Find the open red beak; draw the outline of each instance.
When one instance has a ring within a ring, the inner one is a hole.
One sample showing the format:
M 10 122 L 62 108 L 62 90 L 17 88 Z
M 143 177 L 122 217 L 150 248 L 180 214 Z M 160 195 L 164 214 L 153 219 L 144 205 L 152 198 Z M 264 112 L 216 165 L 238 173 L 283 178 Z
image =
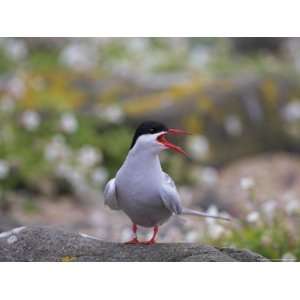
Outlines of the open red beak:
M 162 134 L 157 137 L 157 141 L 161 143 L 170 149 L 181 154 L 183 154 L 187 156 L 187 154 L 182 148 L 178 146 L 173 144 L 166 139 L 166 135 L 168 134 L 177 135 L 188 135 L 189 133 L 185 131 L 184 130 L 171 128 L 167 132 Z

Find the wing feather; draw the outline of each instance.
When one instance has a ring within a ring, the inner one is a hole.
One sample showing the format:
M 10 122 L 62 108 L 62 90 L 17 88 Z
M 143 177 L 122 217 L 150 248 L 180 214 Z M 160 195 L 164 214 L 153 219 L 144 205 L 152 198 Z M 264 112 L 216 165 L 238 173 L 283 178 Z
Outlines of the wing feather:
M 168 174 L 164 173 L 165 177 L 164 179 L 165 179 L 160 191 L 160 195 L 162 200 L 164 204 L 172 213 L 177 214 L 181 214 L 182 212 L 182 208 L 180 198 L 173 180 L 172 179 Z
M 105 205 L 109 206 L 112 210 L 120 210 L 117 199 L 116 186 L 115 182 L 115 178 L 114 178 L 110 180 L 109 180 L 105 187 L 104 192 L 104 201 Z

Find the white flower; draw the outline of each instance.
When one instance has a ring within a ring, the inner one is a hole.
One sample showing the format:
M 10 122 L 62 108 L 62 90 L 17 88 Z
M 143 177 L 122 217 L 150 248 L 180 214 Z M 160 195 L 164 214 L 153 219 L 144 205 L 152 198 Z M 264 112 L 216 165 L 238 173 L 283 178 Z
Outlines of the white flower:
M 193 49 L 191 49 L 189 56 L 189 63 L 191 66 L 192 67 L 205 67 L 211 58 L 211 51 L 209 51 L 209 49 L 205 47 L 196 47 Z
M 218 215 L 218 210 L 217 206 L 214 205 L 210 205 L 207 210 L 206 213 L 210 215 Z
M 102 109 L 100 113 L 100 117 L 107 121 L 114 123 L 119 123 L 123 120 L 124 116 L 123 112 L 119 106 L 115 105 L 113 105 L 103 108 Z
M 65 159 L 69 156 L 70 152 L 68 148 L 65 144 L 64 140 L 62 136 L 56 135 L 58 136 L 53 137 L 49 144 L 46 146 L 45 151 L 45 156 L 46 160 L 50 161 L 61 160 Z
M 244 190 L 248 190 L 252 189 L 255 185 L 254 179 L 251 177 L 244 177 L 240 179 L 240 187 Z
M 30 131 L 36 130 L 39 126 L 41 121 L 40 119 L 40 115 L 37 112 L 33 111 L 25 111 L 24 113 L 23 111 L 21 118 L 21 122 L 24 127 L 25 128 Z
M 285 206 L 285 209 L 288 214 L 292 214 L 300 210 L 300 201 L 298 199 L 292 198 L 294 199 L 289 199 Z
M 203 169 L 202 170 L 200 174 L 201 177 L 201 181 L 205 184 L 209 186 L 212 186 L 216 184 L 219 178 L 218 173 L 216 169 L 211 167 L 207 167 Z
M 259 213 L 254 211 L 254 212 L 249 213 L 246 217 L 246 220 L 250 223 L 256 223 L 259 219 L 260 215 L 259 217 Z
M 91 47 L 91 45 L 78 42 L 71 44 L 64 48 L 60 56 L 61 61 L 66 65 L 71 68 L 78 71 L 87 71 L 91 69 L 95 66 L 95 62 L 97 58 L 97 54 L 94 47 Z
M 282 112 L 282 115 L 285 120 L 289 122 L 297 121 L 300 120 L 300 99 L 294 99 L 285 106 Z
M 5 113 L 8 113 L 13 111 L 15 107 L 15 101 L 11 98 L 8 96 L 3 96 L 5 97 L 1 98 L 0 103 L 0 110 Z
M 9 164 L 4 160 L 0 160 L 0 179 L 2 179 L 6 178 L 9 172 Z
M 230 115 L 225 119 L 224 124 L 224 126 L 228 134 L 232 136 L 239 136 L 242 132 L 242 124 L 238 116 L 234 115 Z
M 9 80 L 7 87 L 8 93 L 15 97 L 16 98 L 20 98 L 24 95 L 25 89 L 25 84 L 23 80 L 19 77 L 16 76 Z
M 206 137 L 201 135 L 197 135 L 199 136 L 193 136 L 188 138 L 187 145 L 189 149 L 189 153 L 191 154 L 194 159 L 199 159 L 199 160 L 207 158 L 209 153 L 209 143 Z
M 263 203 L 262 207 L 264 212 L 267 216 L 267 217 L 271 219 L 273 217 L 275 210 L 277 206 L 277 204 L 274 200 L 270 200 L 268 201 L 264 203 Z
M 63 131 L 67 133 L 73 133 L 77 130 L 78 126 L 78 122 L 76 118 L 73 114 L 69 113 L 64 113 L 61 118 L 60 121 L 60 126 Z
M 23 40 L 14 38 L 7 38 L 4 45 L 4 49 L 7 55 L 11 58 L 15 60 L 20 60 L 25 58 L 27 54 L 27 49 L 26 45 Z
M 213 216 L 217 216 L 219 212 L 218 213 L 218 209 L 217 206 L 213 205 L 210 205 L 207 210 L 206 213 Z M 210 225 L 211 224 L 215 224 L 216 222 L 216 220 L 212 218 L 205 218 L 205 222 Z
M 106 180 L 108 176 L 108 173 L 105 168 L 101 167 L 95 169 L 91 176 L 94 183 L 95 184 L 100 184 L 102 185 Z
M 288 252 L 284 254 L 281 259 L 282 259 L 282 261 L 288 262 L 292 262 L 296 261 L 296 258 L 292 253 Z
M 102 154 L 93 147 L 88 145 L 89 146 L 85 146 L 80 149 L 78 155 L 78 160 L 80 164 L 84 167 L 88 168 L 93 166 L 98 162 L 102 160 Z
M 185 241 L 189 243 L 193 243 L 198 241 L 199 239 L 199 232 L 194 230 L 195 231 L 189 231 L 185 236 Z
M 213 239 L 217 239 L 225 232 L 224 228 L 220 225 L 216 223 L 210 223 L 208 227 L 208 232 L 211 238 Z

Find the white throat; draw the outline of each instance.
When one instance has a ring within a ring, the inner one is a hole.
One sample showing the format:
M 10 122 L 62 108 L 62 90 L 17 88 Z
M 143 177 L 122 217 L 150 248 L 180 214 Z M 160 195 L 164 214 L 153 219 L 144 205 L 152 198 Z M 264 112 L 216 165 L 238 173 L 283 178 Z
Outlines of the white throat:
M 124 167 L 125 165 L 131 168 L 134 173 L 135 169 L 137 169 L 142 170 L 145 175 L 150 172 L 162 172 L 162 170 L 160 162 L 159 155 L 150 151 L 143 151 L 134 148 L 129 151 L 125 161 L 124 163 Z

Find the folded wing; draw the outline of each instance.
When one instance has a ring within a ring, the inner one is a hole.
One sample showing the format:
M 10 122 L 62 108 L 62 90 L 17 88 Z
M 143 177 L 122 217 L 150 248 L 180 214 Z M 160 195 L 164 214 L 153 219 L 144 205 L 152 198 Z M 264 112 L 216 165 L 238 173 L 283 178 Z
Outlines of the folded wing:
M 179 194 L 178 193 L 175 185 L 172 179 L 168 174 L 164 173 L 164 178 L 163 183 L 160 190 L 160 196 L 166 208 L 167 208 L 173 213 L 177 215 L 182 213 L 182 208 Z
M 116 189 L 115 178 L 114 178 L 110 180 L 109 180 L 105 187 L 104 192 L 104 201 L 105 205 L 109 206 L 112 210 L 120 210 L 117 199 L 117 194 Z

